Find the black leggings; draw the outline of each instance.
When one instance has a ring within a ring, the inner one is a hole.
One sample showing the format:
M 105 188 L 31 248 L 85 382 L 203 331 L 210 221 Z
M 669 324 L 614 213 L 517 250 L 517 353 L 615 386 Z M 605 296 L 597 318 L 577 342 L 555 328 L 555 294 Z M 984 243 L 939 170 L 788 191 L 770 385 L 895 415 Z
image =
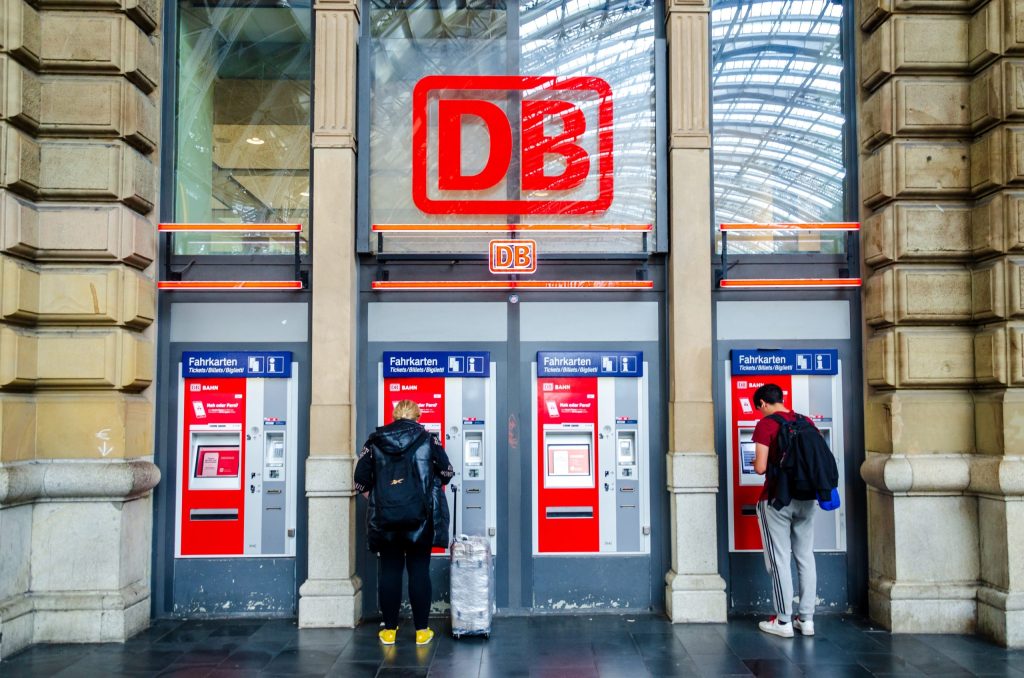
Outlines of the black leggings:
M 424 550 L 389 550 L 381 551 L 379 556 L 380 568 L 378 583 L 378 591 L 381 610 L 384 620 L 385 628 L 394 630 L 398 626 L 402 579 L 404 566 L 408 573 L 408 591 L 416 630 L 421 630 L 427 628 L 432 591 L 429 573 L 430 549 Z

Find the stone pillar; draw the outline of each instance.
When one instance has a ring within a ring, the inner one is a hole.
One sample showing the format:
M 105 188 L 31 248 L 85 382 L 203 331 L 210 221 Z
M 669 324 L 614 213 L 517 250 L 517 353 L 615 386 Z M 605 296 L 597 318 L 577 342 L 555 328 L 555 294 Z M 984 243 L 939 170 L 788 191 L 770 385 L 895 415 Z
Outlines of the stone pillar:
M 706 0 L 672 0 L 668 5 L 670 164 L 671 190 L 669 281 L 669 448 L 666 461 L 671 510 L 671 569 L 666 578 L 666 609 L 673 622 L 725 622 L 727 608 L 724 581 L 718 573 L 716 499 L 718 488 L 718 461 L 715 451 L 712 383 L 711 263 L 709 254 L 711 211 L 709 4 Z
M 160 5 L 7 0 L 4 4 L 0 64 L 0 329 L 0 659 L 34 642 L 119 642 L 148 625 L 150 613 L 151 489 L 160 478 L 153 455 L 153 411 L 150 386 L 154 372 L 153 340 L 156 176 L 155 157 L 158 129 L 159 42 L 155 34 Z
M 309 504 L 309 538 L 308 579 L 300 588 L 299 627 L 352 627 L 361 616 L 361 582 L 356 573 L 355 540 L 355 498 L 352 475 L 359 442 L 355 440 L 355 426 L 358 287 L 355 251 L 356 183 L 356 64 L 359 29 L 359 0 L 320 0 L 314 6 L 316 33 L 315 45 L 313 145 L 313 199 L 312 362 L 310 454 L 306 467 L 306 493 Z
M 1024 645 L 1024 549 L 1014 537 L 1024 525 L 1020 502 L 1024 488 L 1020 424 L 1024 419 L 1024 372 L 1018 319 L 1024 317 L 1018 258 L 1024 246 L 1018 186 L 1024 183 L 1021 128 L 1011 123 L 1024 112 L 1019 92 L 1024 73 L 1018 61 L 1002 55 L 1018 53 L 1024 44 L 1017 3 L 965 1 L 936 14 L 929 6 L 867 2 L 859 4 L 860 134 L 865 271 L 865 342 L 867 459 L 861 472 L 868 484 L 869 532 L 869 604 L 871 616 L 895 632 L 981 632 L 1009 645 Z
M 977 495 L 981 567 L 977 595 L 978 631 L 1006 645 L 1024 648 L 1024 544 L 1020 539 L 1024 525 L 1024 329 L 1024 298 L 1021 273 L 1024 262 L 1024 167 L 1024 129 L 1018 124 L 1024 112 L 1024 63 L 1017 57 L 1024 46 L 1024 6 L 1013 2 L 991 2 L 979 8 L 972 19 L 971 59 L 976 72 L 971 84 L 970 121 L 975 136 L 971 149 L 971 183 L 977 199 L 972 216 L 974 261 L 973 270 L 973 316 L 978 325 L 974 343 L 976 373 L 979 389 L 975 395 L 976 444 L 978 455 L 972 466 L 970 489 Z

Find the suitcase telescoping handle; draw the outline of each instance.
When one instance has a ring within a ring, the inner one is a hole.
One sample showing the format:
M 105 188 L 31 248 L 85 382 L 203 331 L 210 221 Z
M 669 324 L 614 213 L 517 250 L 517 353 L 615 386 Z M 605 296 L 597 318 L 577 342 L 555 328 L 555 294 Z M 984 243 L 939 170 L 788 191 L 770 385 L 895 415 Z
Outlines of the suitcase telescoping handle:
M 458 534 L 457 526 L 458 512 L 458 487 L 455 483 L 451 483 L 453 499 L 452 528 L 452 534 L 450 537 L 450 542 L 454 542 L 454 535 Z

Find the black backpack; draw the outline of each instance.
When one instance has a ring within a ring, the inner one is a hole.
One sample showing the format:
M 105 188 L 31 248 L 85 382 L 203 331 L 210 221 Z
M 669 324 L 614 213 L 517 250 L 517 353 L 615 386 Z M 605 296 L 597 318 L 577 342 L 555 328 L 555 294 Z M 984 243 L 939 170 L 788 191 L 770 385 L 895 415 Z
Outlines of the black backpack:
M 839 498 L 835 491 L 839 486 L 839 473 L 835 458 L 822 435 L 809 418 L 797 413 L 795 421 L 790 421 L 778 414 L 768 416 L 780 425 L 777 441 L 779 453 L 778 468 L 787 476 L 789 493 L 794 498 L 816 498 L 824 509 L 830 502 Z
M 402 531 L 415 530 L 425 523 L 430 515 L 430 504 L 423 490 L 415 455 L 421 444 L 416 443 L 400 455 L 375 454 L 375 482 L 373 490 L 373 499 L 376 513 L 375 520 L 380 529 L 388 531 Z

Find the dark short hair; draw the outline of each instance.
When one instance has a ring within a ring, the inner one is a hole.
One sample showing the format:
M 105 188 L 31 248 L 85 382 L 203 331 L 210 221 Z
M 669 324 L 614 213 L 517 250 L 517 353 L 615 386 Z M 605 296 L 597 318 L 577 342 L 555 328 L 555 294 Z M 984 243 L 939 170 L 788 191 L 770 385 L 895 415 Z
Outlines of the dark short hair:
M 762 402 L 768 404 L 779 404 L 783 402 L 783 391 L 778 385 L 771 383 L 766 383 L 757 389 L 753 395 L 753 400 L 755 407 L 759 407 Z

